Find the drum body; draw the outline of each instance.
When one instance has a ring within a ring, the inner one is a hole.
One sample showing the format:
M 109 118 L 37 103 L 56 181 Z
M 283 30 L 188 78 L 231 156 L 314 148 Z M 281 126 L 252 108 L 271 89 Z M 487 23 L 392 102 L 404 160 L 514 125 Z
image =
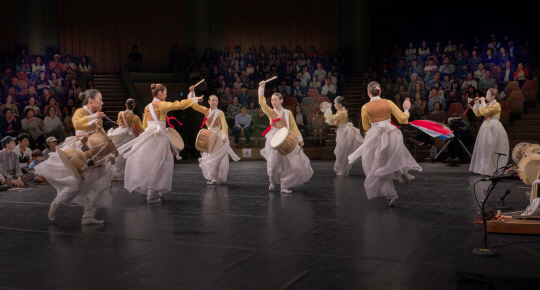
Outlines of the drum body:
M 291 153 L 294 149 L 298 142 L 298 138 L 287 128 L 280 128 L 274 135 L 271 140 L 270 144 L 272 148 L 276 150 L 282 155 L 287 155 Z
M 214 131 L 206 129 L 201 129 L 198 134 L 197 136 L 196 143 L 196 149 L 202 152 L 208 153 L 212 153 L 212 152 L 214 148 L 217 136 L 217 135 Z
M 99 129 L 88 136 L 83 138 L 80 143 L 73 147 L 63 146 L 63 143 L 56 148 L 60 159 L 71 173 L 79 181 L 85 178 L 94 172 L 108 161 L 108 156 L 113 157 L 118 155 L 116 146 L 114 144 L 104 131 Z M 72 142 L 76 142 L 76 140 L 72 140 Z
M 517 171 L 519 176 L 525 184 L 531 186 L 536 179 L 540 171 L 540 150 L 533 150 L 528 153 L 524 155 L 519 162 Z
M 512 153 L 512 159 L 515 164 L 518 164 L 523 157 L 530 152 L 534 150 L 540 150 L 540 144 L 535 144 L 523 142 L 518 144 L 513 148 Z

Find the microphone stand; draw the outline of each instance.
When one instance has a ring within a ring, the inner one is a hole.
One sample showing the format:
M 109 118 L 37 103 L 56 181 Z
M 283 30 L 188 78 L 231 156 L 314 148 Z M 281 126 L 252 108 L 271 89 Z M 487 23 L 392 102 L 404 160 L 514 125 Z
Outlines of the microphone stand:
M 485 210 L 484 212 L 485 205 L 491 193 L 494 189 L 500 180 L 492 180 L 492 182 L 488 188 L 486 196 L 482 204 L 481 209 L 481 213 L 482 217 L 484 234 L 482 242 L 480 248 L 473 248 L 473 254 L 484 257 L 493 257 L 498 255 L 497 249 L 488 247 L 488 240 L 487 223 L 485 215 Z

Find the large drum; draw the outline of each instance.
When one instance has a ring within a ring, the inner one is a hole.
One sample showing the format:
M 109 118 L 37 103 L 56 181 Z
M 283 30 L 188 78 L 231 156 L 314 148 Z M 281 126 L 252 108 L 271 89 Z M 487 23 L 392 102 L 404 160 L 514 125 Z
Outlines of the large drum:
M 534 150 L 526 154 L 519 162 L 517 171 L 519 176 L 525 184 L 531 186 L 536 179 L 540 170 L 540 150 Z
M 206 129 L 201 129 L 198 134 L 196 140 L 196 149 L 202 152 L 211 153 L 213 151 L 217 137 L 217 135 L 214 131 Z
M 287 128 L 281 128 L 274 134 L 271 140 L 270 144 L 272 148 L 276 150 L 282 155 L 287 155 L 291 153 L 294 149 L 298 143 L 298 139 L 296 135 L 295 135 Z
M 166 129 L 166 132 L 171 141 L 172 141 L 178 150 L 178 152 L 182 151 L 184 147 L 184 143 L 183 140 L 179 134 L 176 130 L 170 127 Z M 174 155 L 175 154 L 175 150 L 172 148 L 171 147 L 171 151 Z
M 60 159 L 75 178 L 80 181 L 99 169 L 102 166 L 112 158 L 118 155 L 116 146 L 114 144 L 107 134 L 99 126 L 87 137 L 76 137 L 71 139 L 71 142 L 77 142 L 77 143 L 69 146 L 66 144 L 62 144 L 57 147 L 57 151 Z M 82 139 L 79 143 L 76 138 Z
M 527 154 L 533 150 L 540 150 L 540 144 L 535 144 L 523 142 L 518 144 L 513 148 L 512 153 L 512 159 L 514 163 L 514 164 L 518 164 L 523 157 L 523 156 Z

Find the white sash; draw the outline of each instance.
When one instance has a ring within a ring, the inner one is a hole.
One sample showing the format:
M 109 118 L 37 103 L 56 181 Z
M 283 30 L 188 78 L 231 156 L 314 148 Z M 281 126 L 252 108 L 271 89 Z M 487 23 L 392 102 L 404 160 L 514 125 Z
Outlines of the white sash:
M 220 110 L 216 108 L 213 112 L 212 111 L 214 117 L 213 118 L 211 125 L 210 124 L 209 128 L 213 127 L 214 124 L 219 114 Z M 213 110 L 211 109 L 210 108 L 209 116 L 210 118 L 210 112 Z
M 130 128 L 129 127 L 125 118 L 125 112 L 122 112 L 122 117 L 126 128 Z
M 159 120 L 156 115 L 153 108 L 153 104 L 152 101 L 149 105 L 149 109 L 152 116 L 155 122 L 159 122 Z
M 290 129 L 289 122 L 289 111 L 287 109 L 283 108 L 282 109 L 281 111 L 277 111 L 275 108 L 274 110 L 277 114 L 279 119 L 281 119 L 282 115 L 285 114 L 285 118 L 286 124 L 288 129 Z

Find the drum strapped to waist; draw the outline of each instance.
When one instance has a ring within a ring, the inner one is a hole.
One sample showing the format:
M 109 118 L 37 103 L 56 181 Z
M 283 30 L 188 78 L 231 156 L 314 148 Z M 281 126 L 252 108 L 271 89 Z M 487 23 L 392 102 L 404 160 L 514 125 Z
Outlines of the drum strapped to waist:
M 298 143 L 298 137 L 292 133 L 289 129 L 284 127 L 278 130 L 273 136 L 270 142 L 271 147 L 276 150 L 282 155 L 287 155 L 291 153 L 294 149 Z
M 110 159 L 118 156 L 117 148 L 107 134 L 103 131 L 99 125 L 93 124 L 87 128 L 88 136 L 85 134 L 79 134 L 76 138 L 72 139 L 75 142 L 80 141 L 80 143 L 72 144 L 60 144 L 56 150 L 62 162 L 73 176 L 80 181 L 96 171 Z
M 179 134 L 176 130 L 170 127 L 166 129 L 166 132 L 168 136 L 172 141 L 178 150 L 178 152 L 182 151 L 184 147 L 184 143 L 183 140 Z M 176 155 L 174 148 L 173 149 L 171 145 L 171 152 L 174 154 L 172 155 Z
M 205 129 L 201 129 L 198 134 L 196 140 L 196 149 L 202 152 L 208 153 L 212 153 L 216 142 L 217 137 L 217 133 L 211 130 Z
M 523 156 L 519 162 L 517 171 L 519 176 L 525 184 L 531 186 L 532 184 L 537 178 L 540 171 L 540 150 L 532 150 Z
M 514 164 L 518 164 L 523 157 L 530 152 L 534 150 L 540 150 L 540 144 L 536 144 L 524 142 L 518 144 L 513 148 L 512 153 L 512 159 L 514 163 Z

